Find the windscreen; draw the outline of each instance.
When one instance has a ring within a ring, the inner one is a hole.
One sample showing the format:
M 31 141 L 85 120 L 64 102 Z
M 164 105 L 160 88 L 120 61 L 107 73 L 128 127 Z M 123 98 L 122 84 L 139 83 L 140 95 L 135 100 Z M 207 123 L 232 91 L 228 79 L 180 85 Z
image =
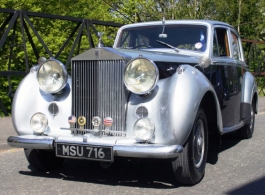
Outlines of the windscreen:
M 202 25 L 164 25 L 166 26 L 160 25 L 153 26 L 145 26 L 129 28 L 123 30 L 120 35 L 120 38 L 117 45 L 118 48 L 133 49 L 159 48 L 170 48 L 160 42 L 162 42 L 170 45 L 179 49 L 191 50 L 196 51 L 202 52 L 206 50 L 207 34 L 207 27 Z

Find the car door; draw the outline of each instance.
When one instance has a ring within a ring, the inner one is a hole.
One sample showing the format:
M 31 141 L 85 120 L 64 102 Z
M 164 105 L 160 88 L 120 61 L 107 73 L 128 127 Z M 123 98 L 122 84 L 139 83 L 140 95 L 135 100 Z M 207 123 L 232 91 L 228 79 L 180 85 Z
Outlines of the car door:
M 215 78 L 211 79 L 211 82 L 215 90 L 219 100 L 220 106 L 222 112 L 223 126 L 224 128 L 228 128 L 232 127 L 236 125 L 240 122 L 240 107 L 241 87 L 239 87 L 240 83 L 240 75 L 238 71 L 238 59 L 240 59 L 240 54 L 235 51 L 236 47 L 230 42 L 232 41 L 231 32 L 229 27 L 219 25 L 214 27 L 213 34 L 213 39 L 212 60 L 214 64 L 212 67 L 212 74 Z

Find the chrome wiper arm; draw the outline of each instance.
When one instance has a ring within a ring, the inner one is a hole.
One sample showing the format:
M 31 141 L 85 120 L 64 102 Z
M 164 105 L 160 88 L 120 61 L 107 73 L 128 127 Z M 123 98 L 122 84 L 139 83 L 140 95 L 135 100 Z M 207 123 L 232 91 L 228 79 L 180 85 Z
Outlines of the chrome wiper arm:
M 179 52 L 179 49 L 171 45 L 161 41 L 157 40 L 157 42 L 170 48 L 178 52 Z

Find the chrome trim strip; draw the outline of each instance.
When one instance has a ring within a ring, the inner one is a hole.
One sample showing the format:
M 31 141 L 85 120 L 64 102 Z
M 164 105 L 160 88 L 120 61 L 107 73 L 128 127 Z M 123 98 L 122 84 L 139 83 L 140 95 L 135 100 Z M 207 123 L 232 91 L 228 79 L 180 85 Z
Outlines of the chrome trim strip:
M 41 149 L 54 149 L 53 146 L 54 138 L 52 137 L 47 137 L 31 135 L 27 135 L 23 136 L 12 136 L 8 137 L 7 142 L 10 146 L 20 148 L 24 148 Z
M 233 126 L 223 128 L 223 130 L 222 134 L 230 133 L 231 132 L 237 130 L 245 125 L 245 123 L 246 122 L 242 121 L 238 124 Z
M 72 128 L 74 129 L 68 128 L 61 128 L 59 129 L 66 130 L 71 130 L 71 134 L 79 134 L 94 133 L 98 133 L 103 132 L 107 135 L 112 134 L 122 134 L 126 135 L 126 132 L 120 131 L 111 130 L 101 129 L 84 129 Z
M 159 145 L 151 144 L 153 145 L 147 144 L 135 144 L 133 145 L 114 145 L 113 149 L 114 153 L 115 156 L 128 157 L 148 158 L 162 158 L 160 159 L 174 158 L 178 157 L 181 152 L 183 151 L 183 147 L 179 145 L 166 146 L 164 145 Z

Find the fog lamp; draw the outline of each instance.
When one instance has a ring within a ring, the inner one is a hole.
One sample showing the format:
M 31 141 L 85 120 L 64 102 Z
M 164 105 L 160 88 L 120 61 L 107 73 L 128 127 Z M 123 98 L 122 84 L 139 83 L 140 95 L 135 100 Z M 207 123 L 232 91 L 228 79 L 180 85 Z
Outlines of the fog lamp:
M 155 130 L 155 126 L 152 120 L 148 118 L 142 118 L 137 120 L 134 126 L 134 130 L 133 128 L 135 134 L 138 139 L 146 141 L 147 140 L 151 139 L 153 135 Z
M 48 120 L 46 116 L 47 115 L 45 115 L 41 113 L 35 113 L 32 117 L 30 121 L 30 124 L 33 131 L 38 134 L 42 134 L 46 129 L 48 125 Z

